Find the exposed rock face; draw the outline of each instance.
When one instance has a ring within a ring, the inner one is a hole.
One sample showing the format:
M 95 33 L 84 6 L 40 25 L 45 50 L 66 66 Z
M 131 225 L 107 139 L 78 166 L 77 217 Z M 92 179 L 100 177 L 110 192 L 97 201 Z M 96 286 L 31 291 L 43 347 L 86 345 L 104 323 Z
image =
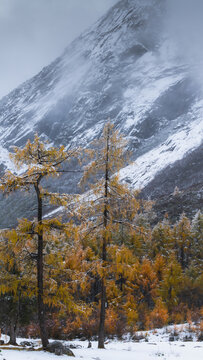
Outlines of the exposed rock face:
M 162 196 L 157 199 L 154 206 L 154 210 L 157 215 L 155 221 L 156 222 L 163 219 L 166 215 L 174 223 L 184 212 L 188 217 L 192 218 L 194 217 L 198 209 L 203 210 L 203 190 L 202 183 L 177 192 L 177 194 L 174 193 L 167 195 Z
M 66 346 L 65 346 L 59 341 L 54 341 L 49 344 L 48 345 L 46 349 L 46 351 L 51 352 L 49 353 L 54 353 L 56 355 L 64 355 L 62 354 L 74 357 L 74 355 L 71 349 Z
M 145 196 L 156 198 L 173 192 L 175 186 L 183 189 L 203 183 L 202 143 L 203 137 L 203 96 L 200 84 L 192 78 L 189 66 L 179 55 L 175 46 L 166 34 L 163 22 L 165 14 L 165 5 L 168 0 L 121 0 L 101 19 L 71 44 L 60 57 L 34 77 L 14 90 L 0 101 L 0 160 L 2 168 L 13 167 L 8 157 L 8 151 L 12 145 L 21 146 L 37 132 L 44 138 L 48 139 L 56 145 L 61 144 L 69 146 L 76 144 L 87 146 L 95 137 L 99 136 L 106 120 L 110 117 L 117 128 L 126 134 L 129 140 L 129 146 L 132 151 L 134 163 L 121 170 L 121 178 L 133 187 L 144 189 Z M 1 227 L 7 226 L 8 212 L 11 225 L 16 222 L 16 210 L 19 217 L 25 215 L 24 206 L 29 217 L 33 214 L 33 199 L 28 206 L 20 195 L 2 201 L 1 218 Z M 74 191 L 78 180 L 76 174 L 74 178 L 64 177 L 57 185 L 57 191 Z
M 21 341 L 20 344 L 21 346 L 26 347 L 33 347 L 34 349 L 34 343 L 29 341 Z
M 179 218 L 182 213 L 184 213 L 191 218 L 195 216 L 197 209 L 203 210 L 203 171 L 202 167 L 203 151 L 203 146 L 200 146 L 199 148 L 190 153 L 181 160 L 175 162 L 173 166 L 169 166 L 165 169 L 157 174 L 153 180 L 145 187 L 142 193 L 143 197 L 152 199 L 156 201 L 154 208 L 154 210 L 157 215 L 157 220 L 161 220 L 166 214 L 174 222 Z

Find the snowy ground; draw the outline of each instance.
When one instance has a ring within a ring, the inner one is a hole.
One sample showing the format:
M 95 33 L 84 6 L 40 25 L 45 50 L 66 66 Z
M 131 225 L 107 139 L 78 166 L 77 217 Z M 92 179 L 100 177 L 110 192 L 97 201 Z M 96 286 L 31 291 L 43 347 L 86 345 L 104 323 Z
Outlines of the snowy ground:
M 87 349 L 87 344 L 82 344 L 83 348 L 73 350 L 76 357 L 76 359 L 93 360 L 156 360 L 160 358 L 164 360 L 172 360 L 176 359 L 183 360 L 202 360 L 203 356 L 203 345 L 200 343 L 185 343 L 181 342 L 169 343 L 164 342 L 156 343 L 150 343 L 114 342 L 107 345 L 105 350 L 100 350 L 96 348 L 96 344 L 93 344 L 93 349 Z M 2 350 L 2 354 L 1 358 L 7 360 L 41 360 L 56 359 L 56 355 L 51 354 L 40 351 L 38 352 L 12 350 Z M 67 355 L 62 356 L 57 356 L 63 358 Z
M 144 339 L 139 342 L 135 342 L 127 340 L 123 341 L 109 341 L 106 345 L 106 350 L 97 349 L 97 343 L 92 341 L 92 348 L 87 348 L 88 342 L 76 340 L 68 343 L 70 344 L 78 346 L 79 348 L 73 350 L 76 360 L 82 359 L 86 360 L 156 360 L 160 359 L 167 360 L 203 360 L 203 343 L 195 341 L 195 335 L 193 332 L 192 335 L 193 341 L 183 341 L 182 338 L 187 335 L 191 335 L 191 333 L 185 330 L 180 332 L 179 341 L 169 342 L 170 330 L 169 328 L 160 330 L 147 333 L 148 343 Z M 46 360 L 57 359 L 56 355 L 51 354 L 40 351 L 36 351 L 2 350 L 0 359 L 11 360 Z M 35 339 L 35 347 L 39 346 L 39 342 Z M 65 355 L 63 356 L 58 356 L 58 358 L 68 357 Z M 18 339 L 18 343 L 25 339 Z

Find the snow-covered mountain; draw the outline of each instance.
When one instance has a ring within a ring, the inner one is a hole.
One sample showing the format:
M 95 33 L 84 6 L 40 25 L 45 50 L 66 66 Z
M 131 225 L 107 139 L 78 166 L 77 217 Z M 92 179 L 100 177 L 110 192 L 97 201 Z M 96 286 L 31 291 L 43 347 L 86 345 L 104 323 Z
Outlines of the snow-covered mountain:
M 176 45 L 168 34 L 164 23 L 167 0 L 121 0 L 112 8 L 95 24 L 67 47 L 63 54 L 38 74 L 14 90 L 0 101 L 0 161 L 4 166 L 11 167 L 7 154 L 12 145 L 22 146 L 36 131 L 43 137 L 56 144 L 72 145 L 79 144 L 87 146 L 90 141 L 100 134 L 106 120 L 110 117 L 117 128 L 128 136 L 130 147 L 133 153 L 133 163 L 121 171 L 121 178 L 134 187 L 145 189 L 144 193 L 148 196 L 169 194 L 177 186 L 182 189 L 198 185 L 198 193 L 203 184 L 203 163 L 202 159 L 203 147 L 203 95 L 201 85 L 194 77 L 190 65 L 180 54 Z M 72 188 L 72 179 L 66 179 L 61 187 Z

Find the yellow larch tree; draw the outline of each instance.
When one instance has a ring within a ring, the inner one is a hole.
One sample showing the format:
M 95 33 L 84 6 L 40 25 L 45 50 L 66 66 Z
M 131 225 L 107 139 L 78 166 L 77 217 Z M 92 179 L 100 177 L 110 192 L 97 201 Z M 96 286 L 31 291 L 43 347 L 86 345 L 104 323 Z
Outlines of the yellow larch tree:
M 12 345 L 17 345 L 16 341 L 16 337 L 18 325 L 21 319 L 20 308 L 21 302 L 26 301 L 28 298 L 33 296 L 35 287 L 34 283 L 33 268 L 33 264 L 28 264 L 25 260 L 27 253 L 25 244 L 19 241 L 15 230 L 2 230 L 0 234 L 0 294 L 3 305 L 8 312 L 4 318 L 5 323 L 9 329 L 10 339 L 9 343 Z
M 133 224 L 134 219 L 140 208 L 140 202 L 137 196 L 139 191 L 131 191 L 126 185 L 119 182 L 119 171 L 129 160 L 129 155 L 127 151 L 127 142 L 119 133 L 109 121 L 104 127 L 103 133 L 99 139 L 93 142 L 92 146 L 93 150 L 89 152 L 90 158 L 88 165 L 85 167 L 82 182 L 86 183 L 89 179 L 90 189 L 81 199 L 81 206 L 80 213 L 82 225 L 81 237 L 90 241 L 98 256 L 98 265 L 97 269 L 100 279 L 100 318 L 99 323 L 98 348 L 104 348 L 105 332 L 105 318 L 107 302 L 107 279 L 110 268 L 108 256 L 108 248 L 112 245 L 115 233 L 122 238 L 122 233 L 125 227 L 128 227 L 129 231 L 137 229 Z
M 51 194 L 42 187 L 42 180 L 46 178 L 58 176 L 65 172 L 69 172 L 69 170 L 64 170 L 62 166 L 65 163 L 72 161 L 80 156 L 80 149 L 76 149 L 65 150 L 64 146 L 57 148 L 50 146 L 50 144 L 42 142 L 36 134 L 32 144 L 29 139 L 24 147 L 25 148 L 14 147 L 14 152 L 11 156 L 15 164 L 18 169 L 24 169 L 24 171 L 19 174 L 9 171 L 7 171 L 1 180 L 0 188 L 2 192 L 7 194 L 16 190 L 30 191 L 33 187 L 36 195 L 37 209 L 37 218 L 33 223 L 25 219 L 19 226 L 17 230 L 19 236 L 31 237 L 37 239 L 36 259 L 37 265 L 37 288 L 38 310 L 38 318 L 42 343 L 43 347 L 46 348 L 48 344 L 48 339 L 45 320 L 44 297 L 44 244 L 45 246 L 44 236 L 49 232 L 48 229 L 61 226 L 56 220 L 55 224 L 53 219 L 49 221 L 43 219 L 43 200 L 49 198 L 52 202 L 56 202 L 60 201 L 63 205 L 68 201 L 72 201 L 73 197 L 66 195 L 64 201 L 64 196 L 57 194 Z

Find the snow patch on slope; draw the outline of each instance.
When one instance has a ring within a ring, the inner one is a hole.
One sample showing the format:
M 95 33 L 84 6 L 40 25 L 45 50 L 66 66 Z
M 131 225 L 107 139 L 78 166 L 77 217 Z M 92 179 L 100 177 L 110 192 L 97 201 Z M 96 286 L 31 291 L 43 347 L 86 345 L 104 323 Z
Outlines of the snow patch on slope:
M 10 154 L 8 150 L 4 148 L 0 145 L 0 163 L 4 165 L 4 166 L 10 170 L 15 172 L 16 170 L 15 166 L 14 165 L 14 164 L 10 158 Z
M 127 114 L 127 113 L 131 112 L 136 115 L 132 118 L 127 118 L 127 119 L 123 128 L 126 132 L 131 126 L 135 126 L 139 122 L 141 122 L 146 112 L 150 110 L 157 99 L 166 91 L 171 87 L 177 84 L 184 78 L 185 74 L 185 68 L 181 66 L 177 68 L 173 62 L 169 63 L 169 62 L 162 58 L 161 67 L 160 64 L 160 58 L 162 54 L 158 56 L 150 52 L 141 57 L 141 59 L 136 62 L 136 66 L 135 70 L 131 76 L 130 80 L 132 84 L 127 90 L 124 94 L 125 104 L 123 108 L 123 112 Z
M 142 188 L 146 186 L 150 181 L 152 181 L 156 174 L 168 166 L 183 158 L 187 153 L 192 151 L 200 146 L 203 141 L 203 100 L 194 106 L 193 111 L 192 117 L 197 118 L 197 120 L 192 121 L 184 126 L 180 131 L 168 137 L 167 141 L 166 141 L 159 146 L 155 148 L 141 156 L 132 164 L 124 168 L 119 172 L 121 180 L 131 183 L 133 187 L 138 188 Z

